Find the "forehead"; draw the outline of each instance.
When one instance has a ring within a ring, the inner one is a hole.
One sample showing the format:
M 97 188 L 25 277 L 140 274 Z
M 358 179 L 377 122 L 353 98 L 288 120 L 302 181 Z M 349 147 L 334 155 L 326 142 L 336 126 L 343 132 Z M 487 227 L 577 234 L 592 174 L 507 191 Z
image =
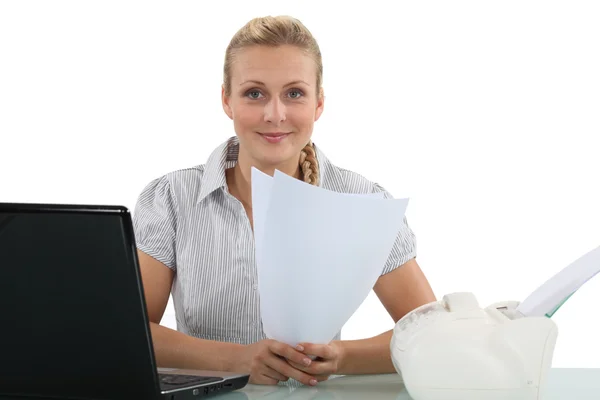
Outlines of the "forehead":
M 292 46 L 269 47 L 265 46 L 256 46 L 243 49 L 236 54 L 231 71 L 232 84 L 240 84 L 248 80 L 254 80 L 263 82 L 268 85 L 271 84 L 285 84 L 290 81 L 303 80 L 313 86 L 316 78 L 316 65 L 313 59 L 302 50 Z

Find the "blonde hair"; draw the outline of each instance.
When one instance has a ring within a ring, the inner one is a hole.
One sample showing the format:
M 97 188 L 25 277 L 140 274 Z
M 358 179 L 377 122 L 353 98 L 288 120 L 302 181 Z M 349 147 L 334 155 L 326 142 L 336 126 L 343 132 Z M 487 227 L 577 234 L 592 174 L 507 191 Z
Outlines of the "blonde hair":
M 276 47 L 286 45 L 294 46 L 304 51 L 314 59 L 317 67 L 316 90 L 317 96 L 321 96 L 321 91 L 323 71 L 322 60 L 320 49 L 315 39 L 311 33 L 298 19 L 288 16 L 267 16 L 252 19 L 236 32 L 226 50 L 223 74 L 223 81 L 224 91 L 227 96 L 231 95 L 231 70 L 235 55 L 241 49 L 253 46 L 265 46 Z M 313 185 L 319 186 L 319 168 L 314 145 L 310 140 L 301 151 L 299 162 L 304 181 Z

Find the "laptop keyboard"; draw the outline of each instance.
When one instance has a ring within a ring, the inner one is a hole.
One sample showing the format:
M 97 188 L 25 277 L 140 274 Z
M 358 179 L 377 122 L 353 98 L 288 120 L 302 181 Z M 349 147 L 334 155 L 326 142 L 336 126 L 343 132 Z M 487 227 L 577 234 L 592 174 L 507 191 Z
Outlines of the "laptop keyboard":
M 191 375 L 169 374 L 159 373 L 159 379 L 161 386 L 186 386 L 198 384 L 202 384 L 222 381 L 222 378 L 218 377 L 199 376 Z

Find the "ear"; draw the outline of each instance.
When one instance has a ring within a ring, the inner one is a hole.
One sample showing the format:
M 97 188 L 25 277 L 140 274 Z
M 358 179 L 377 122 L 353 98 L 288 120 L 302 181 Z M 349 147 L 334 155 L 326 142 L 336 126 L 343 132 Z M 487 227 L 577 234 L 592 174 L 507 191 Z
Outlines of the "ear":
M 225 93 L 225 89 L 223 84 L 221 94 L 223 110 L 230 119 L 233 119 L 233 113 L 230 104 L 230 99 Z
M 317 121 L 320 117 L 322 113 L 323 112 L 325 99 L 323 87 L 322 89 L 321 87 L 317 103 L 315 115 L 315 121 Z

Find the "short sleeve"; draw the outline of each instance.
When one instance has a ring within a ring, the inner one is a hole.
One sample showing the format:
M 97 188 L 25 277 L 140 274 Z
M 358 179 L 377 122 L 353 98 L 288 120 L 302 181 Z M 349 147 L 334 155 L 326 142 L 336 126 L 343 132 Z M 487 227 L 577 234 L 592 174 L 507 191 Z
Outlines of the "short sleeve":
M 412 259 L 416 257 L 416 236 L 408 224 L 407 219 L 405 215 L 403 225 L 399 232 L 391 252 L 382 271 L 381 275 L 384 275 L 394 270 Z M 384 192 L 384 198 L 389 199 L 393 198 L 393 196 L 377 183 L 375 182 L 373 192 L 376 193 Z
M 137 248 L 152 257 L 166 265 L 169 269 L 176 270 L 175 244 L 176 234 L 176 205 L 169 182 L 166 178 L 162 177 L 154 180 L 145 187 L 139 197 L 134 211 L 133 222 Z

